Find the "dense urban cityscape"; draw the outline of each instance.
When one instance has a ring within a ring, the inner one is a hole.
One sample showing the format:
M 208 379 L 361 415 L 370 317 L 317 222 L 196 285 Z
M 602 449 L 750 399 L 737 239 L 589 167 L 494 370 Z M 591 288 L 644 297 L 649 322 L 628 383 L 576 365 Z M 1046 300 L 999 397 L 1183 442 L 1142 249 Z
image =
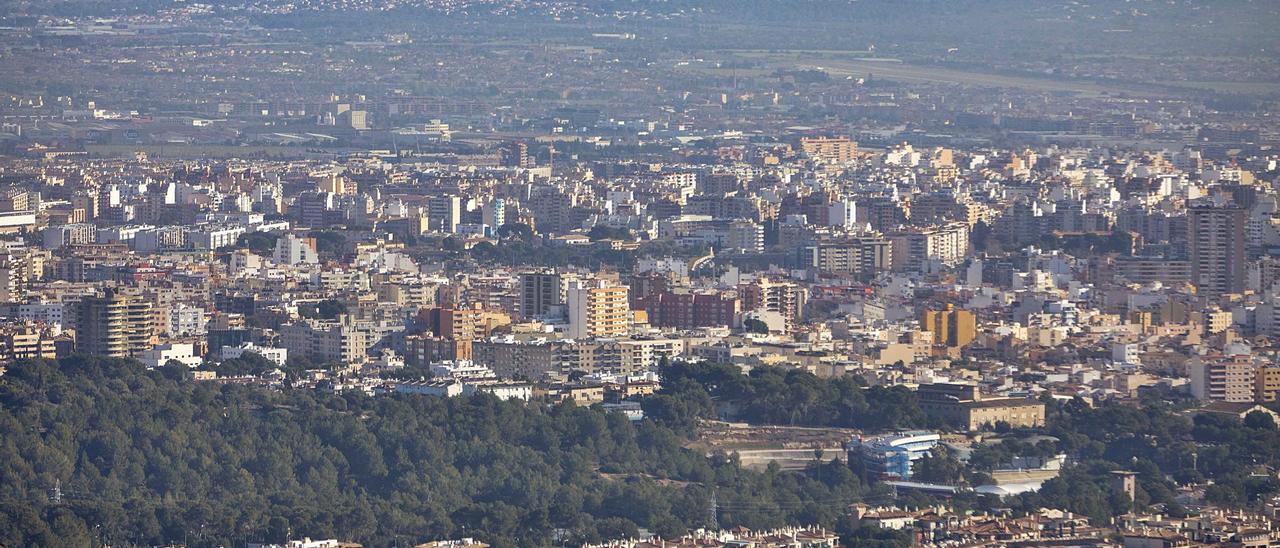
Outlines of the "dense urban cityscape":
M 945 1 L 267 0 L 3 0 L 0 21 L 0 546 L 465 547 L 564 546 L 598 547 L 1075 546 L 1101 547 L 1280 546 L 1280 33 L 1280 4 L 1242 0 Z

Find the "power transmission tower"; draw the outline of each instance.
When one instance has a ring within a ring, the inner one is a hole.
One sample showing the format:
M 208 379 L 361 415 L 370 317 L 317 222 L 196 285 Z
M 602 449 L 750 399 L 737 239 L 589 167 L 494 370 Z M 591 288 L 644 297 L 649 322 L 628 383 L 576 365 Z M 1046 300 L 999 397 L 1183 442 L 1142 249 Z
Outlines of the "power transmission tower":
M 708 531 L 717 531 L 720 529 L 718 523 L 718 503 L 716 491 L 714 489 L 709 500 L 708 513 Z

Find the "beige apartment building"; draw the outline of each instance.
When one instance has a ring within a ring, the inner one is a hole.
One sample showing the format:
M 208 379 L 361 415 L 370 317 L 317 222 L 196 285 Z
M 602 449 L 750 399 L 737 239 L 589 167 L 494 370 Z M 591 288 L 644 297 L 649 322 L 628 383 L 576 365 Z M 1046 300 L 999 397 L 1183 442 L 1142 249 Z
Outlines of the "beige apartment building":
M 53 359 L 57 357 L 54 338 L 49 329 L 33 324 L 6 325 L 0 331 L 0 361 L 4 362 L 21 359 L 34 359 L 38 358 Z
M 109 289 L 101 296 L 85 297 L 79 302 L 76 326 L 76 344 L 78 352 L 111 357 L 125 357 L 134 356 L 151 348 L 155 331 L 155 320 L 151 302 L 140 296 L 126 294 Z
M 367 360 L 368 333 L 357 328 L 350 316 L 343 315 L 338 321 L 312 320 L 303 320 L 283 326 L 281 330 L 281 345 L 288 350 L 289 354 L 305 356 L 327 363 L 362 363 Z
M 813 137 L 800 139 L 800 148 L 807 156 L 821 162 L 838 163 L 846 163 L 858 158 L 858 144 L 847 137 Z
M 614 285 L 604 280 L 590 280 L 571 283 L 568 289 L 567 298 L 569 321 L 568 336 L 575 339 L 590 338 L 621 338 L 628 334 L 630 327 L 630 312 L 627 287 Z
M 1187 371 L 1190 381 L 1192 396 L 1206 402 L 1220 401 L 1231 402 L 1254 402 L 1256 387 L 1255 365 L 1249 355 L 1235 355 L 1237 356 L 1196 358 L 1187 364 Z
M 1255 392 L 1254 397 L 1256 402 L 1261 403 L 1275 402 L 1280 394 L 1280 366 L 1272 366 L 1258 367 L 1255 373 Z

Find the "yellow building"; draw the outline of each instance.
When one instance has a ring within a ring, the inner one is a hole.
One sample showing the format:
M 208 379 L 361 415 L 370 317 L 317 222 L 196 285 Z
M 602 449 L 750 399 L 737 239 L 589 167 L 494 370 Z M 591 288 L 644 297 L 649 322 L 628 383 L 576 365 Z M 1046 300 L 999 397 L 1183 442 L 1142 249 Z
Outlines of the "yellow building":
M 576 339 L 596 337 L 603 338 L 618 338 L 627 336 L 630 328 L 630 312 L 628 300 L 628 288 L 624 286 L 616 286 L 602 280 L 592 280 L 570 284 L 567 294 L 569 325 L 568 336 Z
M 1138 325 L 1144 332 L 1155 323 L 1155 317 L 1153 313 L 1148 311 L 1130 311 L 1128 314 L 1128 323 Z
M 1280 367 L 1274 366 L 1258 367 L 1255 373 L 1255 401 L 1261 403 L 1274 402 L 1280 394 Z
M 338 174 L 326 174 L 319 176 L 316 182 L 316 189 L 323 192 L 327 192 L 335 194 L 356 194 L 357 187 L 355 183 Z
M 1220 333 L 1225 331 L 1231 327 L 1233 323 L 1233 314 L 1229 311 L 1218 309 L 1214 309 L 1205 312 L 1204 316 L 1206 329 L 1208 333 Z
M 55 341 L 50 330 L 29 324 L 21 325 L 6 326 L 0 333 L 0 361 L 9 361 L 21 359 L 34 359 L 39 358 L 52 359 L 56 358 Z
M 972 342 L 976 336 L 976 318 L 971 311 L 956 309 L 949 303 L 944 310 L 938 311 L 928 310 L 923 313 L 921 319 L 921 329 L 933 334 L 937 343 L 950 347 L 963 347 Z

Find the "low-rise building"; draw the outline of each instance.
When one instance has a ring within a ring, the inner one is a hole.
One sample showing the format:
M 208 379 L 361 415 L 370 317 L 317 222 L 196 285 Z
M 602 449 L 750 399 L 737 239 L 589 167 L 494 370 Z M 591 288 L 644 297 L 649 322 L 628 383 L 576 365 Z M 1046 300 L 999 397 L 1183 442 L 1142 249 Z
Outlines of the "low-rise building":
M 197 355 L 193 344 L 187 343 L 167 343 L 169 344 L 158 345 L 141 353 L 139 360 L 149 368 L 155 368 L 167 365 L 171 360 L 190 367 L 198 367 L 204 360 Z
M 901 433 L 867 438 L 856 438 L 847 445 L 849 463 L 857 463 L 871 475 L 891 478 L 906 479 L 911 477 L 915 462 L 930 455 L 941 439 L 939 434 L 927 431 L 910 431 Z
M 21 359 L 34 359 L 38 358 L 53 359 L 57 357 L 57 351 L 55 342 L 56 336 L 52 328 L 32 323 L 0 326 L 0 362 L 6 362 Z
M 284 348 L 267 347 L 254 345 L 253 343 L 245 343 L 237 346 L 223 346 L 219 352 L 219 358 L 225 360 L 241 358 L 245 353 L 256 354 L 273 363 L 281 367 L 286 366 L 288 355 L 288 350 Z
M 1045 403 L 1025 398 L 987 396 L 980 393 L 977 385 L 963 384 L 935 383 L 920 386 L 917 393 L 920 406 L 926 413 L 962 430 L 973 431 L 1005 424 L 1011 427 L 1030 427 L 1043 426 L 1045 419 Z

